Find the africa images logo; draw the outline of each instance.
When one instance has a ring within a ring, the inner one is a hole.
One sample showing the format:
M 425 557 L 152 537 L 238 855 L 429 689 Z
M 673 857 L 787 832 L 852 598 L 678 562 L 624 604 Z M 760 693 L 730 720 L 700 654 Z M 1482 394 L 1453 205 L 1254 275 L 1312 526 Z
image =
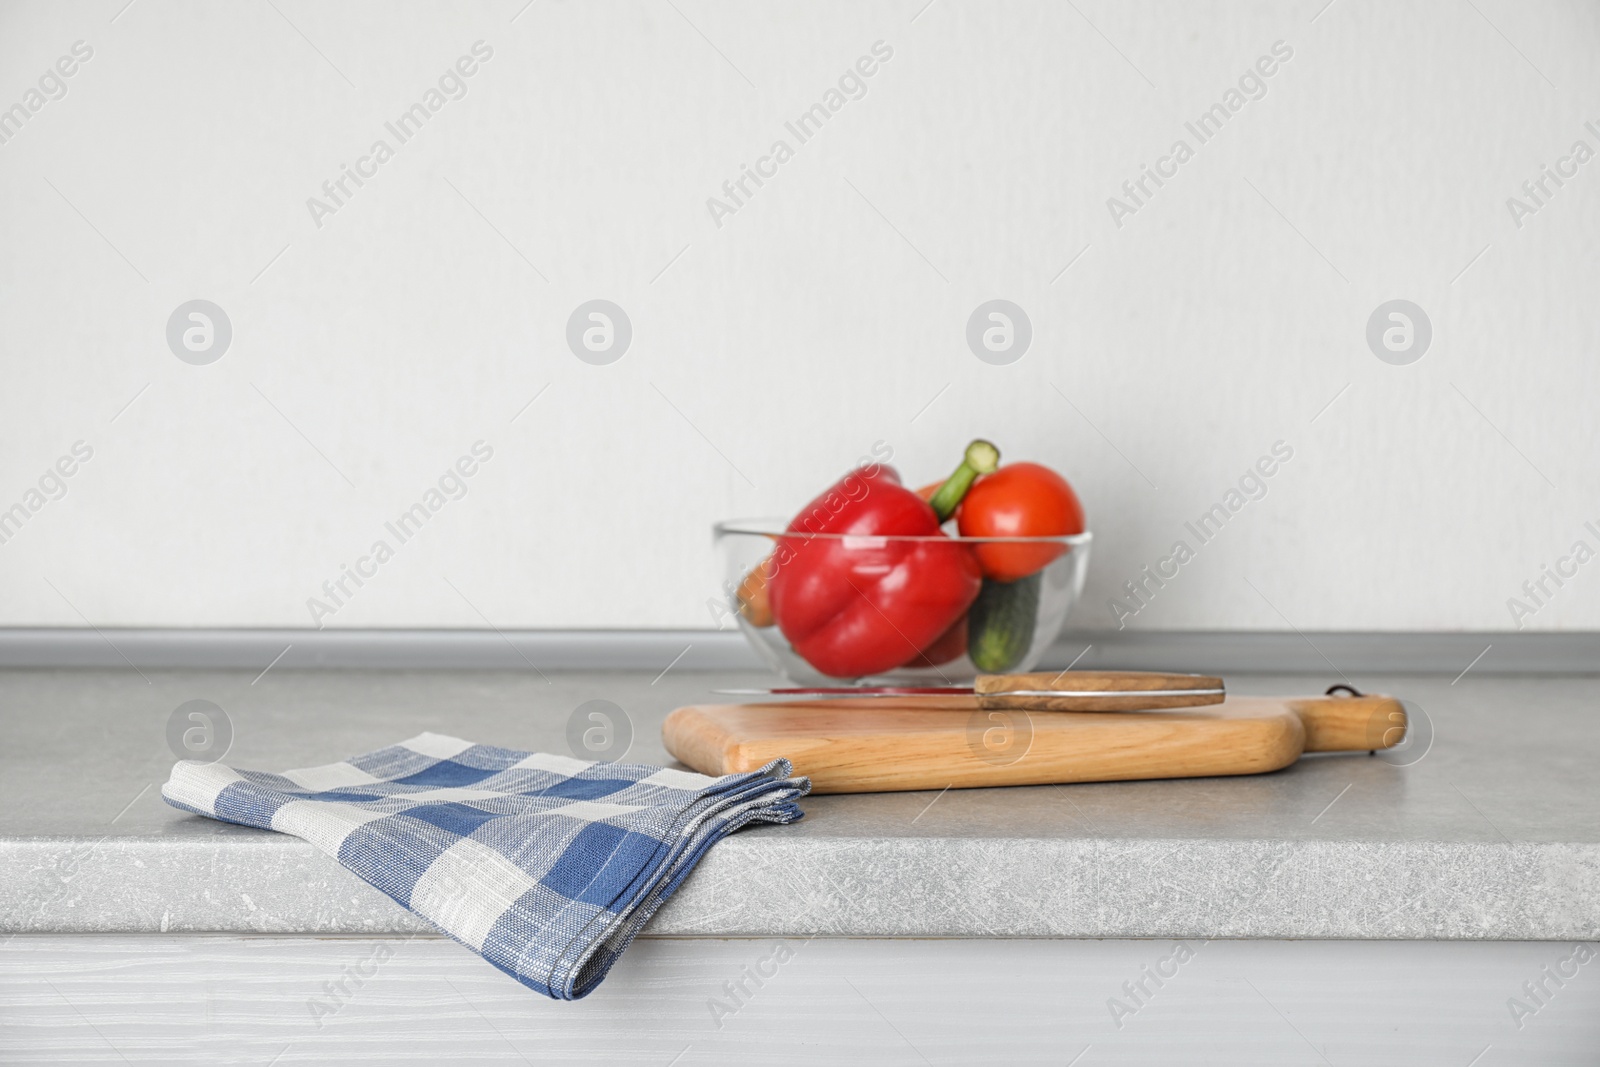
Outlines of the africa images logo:
M 47 68 L 37 80 L 37 88 L 29 88 L 23 93 L 19 102 L 0 111 L 0 145 L 7 144 L 20 133 L 24 126 L 49 103 L 65 98 L 69 90 L 67 79 L 73 77 L 94 55 L 94 48 L 82 40 L 72 43 L 69 55 L 61 55 L 51 68 Z
M 369 180 L 377 176 L 380 166 L 394 157 L 398 147 L 404 145 L 420 132 L 424 125 L 450 101 L 463 99 L 469 92 L 468 82 L 494 54 L 494 48 L 480 39 L 471 46 L 469 55 L 462 55 L 438 77 L 436 86 L 430 86 L 422 95 L 420 101 L 410 105 L 395 120 L 385 123 L 385 129 L 394 139 L 394 144 L 381 137 L 373 142 L 367 154 L 357 158 L 353 167 L 342 162 L 339 175 L 324 182 L 321 189 L 324 198 L 308 197 L 306 204 L 315 228 L 322 229 L 324 217 L 337 214 Z
M 867 79 L 873 77 L 894 55 L 894 49 L 882 39 L 871 45 L 871 54 L 862 56 L 837 79 L 836 86 L 827 89 L 819 102 L 813 104 L 795 119 L 784 123 L 785 131 L 795 139 L 793 146 L 784 138 L 775 139 L 767 153 L 757 158 L 754 165 L 742 164 L 739 176 L 722 183 L 723 198 L 709 197 L 705 205 L 717 229 L 722 227 L 724 217 L 736 214 L 768 180 L 776 177 L 780 166 L 794 158 L 798 146 L 806 143 L 819 133 L 826 122 L 842 110 L 847 102 L 864 98 L 868 91 Z
M 1293 48 L 1281 39 L 1272 44 L 1269 55 L 1263 55 L 1237 79 L 1237 85 L 1225 90 L 1220 100 L 1201 113 L 1194 121 L 1186 121 L 1183 126 L 1196 142 L 1192 146 L 1187 139 L 1180 137 L 1171 146 L 1168 153 L 1156 159 L 1154 167 L 1142 163 L 1140 174 L 1122 184 L 1123 197 L 1110 196 L 1106 202 L 1111 219 L 1119 230 L 1126 219 L 1141 210 L 1167 182 L 1179 175 L 1179 168 L 1195 157 L 1198 148 L 1216 137 L 1229 120 L 1244 109 L 1247 103 L 1263 99 L 1268 93 L 1268 80 L 1295 55 Z

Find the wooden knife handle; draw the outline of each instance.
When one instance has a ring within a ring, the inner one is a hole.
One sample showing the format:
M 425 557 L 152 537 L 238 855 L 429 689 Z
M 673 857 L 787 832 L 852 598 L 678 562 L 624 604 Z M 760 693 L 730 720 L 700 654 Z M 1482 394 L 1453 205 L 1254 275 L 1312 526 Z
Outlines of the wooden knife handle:
M 1123 711 L 1204 706 L 1223 702 L 1225 686 L 1221 678 L 1203 675 L 1124 671 L 1066 671 L 979 675 L 974 686 L 980 708 L 1065 711 Z

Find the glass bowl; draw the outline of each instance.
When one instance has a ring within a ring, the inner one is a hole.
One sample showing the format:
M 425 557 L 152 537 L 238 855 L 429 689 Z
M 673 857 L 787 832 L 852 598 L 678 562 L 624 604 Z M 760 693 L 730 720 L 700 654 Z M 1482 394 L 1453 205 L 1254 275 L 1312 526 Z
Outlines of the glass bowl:
M 981 673 L 1030 671 L 1055 640 L 1084 587 L 1091 534 L 1022 538 L 990 538 L 790 533 L 781 518 L 724 521 L 713 526 L 722 575 L 722 595 L 711 603 L 721 628 L 733 619 L 763 660 L 796 685 L 940 685 L 966 683 Z M 912 630 L 926 616 L 901 616 L 902 627 L 878 610 L 862 611 L 862 623 L 885 650 L 899 644 L 902 662 L 859 675 L 832 675 L 808 662 L 773 618 L 764 587 L 788 559 L 800 559 L 806 552 L 829 553 L 829 567 L 809 569 L 822 575 L 817 581 L 850 584 L 855 592 L 841 594 L 847 602 L 863 600 L 914 551 L 930 547 L 927 542 L 941 542 L 937 549 L 943 558 L 958 552 L 993 561 L 999 557 L 1038 570 L 1011 583 L 984 582 L 977 600 L 954 625 L 967 624 L 981 643 L 969 644 L 956 633 L 927 646 L 939 650 L 929 658 L 902 629 Z

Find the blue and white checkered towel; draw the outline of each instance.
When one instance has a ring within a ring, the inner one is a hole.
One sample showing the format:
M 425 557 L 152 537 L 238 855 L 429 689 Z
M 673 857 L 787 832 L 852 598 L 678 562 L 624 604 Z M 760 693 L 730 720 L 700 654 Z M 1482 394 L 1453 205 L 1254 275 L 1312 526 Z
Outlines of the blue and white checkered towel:
M 521 752 L 429 733 L 340 763 L 276 774 L 187 761 L 177 763 L 162 793 L 169 804 L 204 816 L 298 835 L 524 984 L 555 999 L 579 999 L 593 990 L 633 938 L 717 840 L 753 822 L 788 823 L 803 817 L 795 800 L 810 790 L 807 778 L 790 778 L 791 764 L 780 759 L 754 772 L 717 778 L 640 764 L 593 763 L 550 754 Z

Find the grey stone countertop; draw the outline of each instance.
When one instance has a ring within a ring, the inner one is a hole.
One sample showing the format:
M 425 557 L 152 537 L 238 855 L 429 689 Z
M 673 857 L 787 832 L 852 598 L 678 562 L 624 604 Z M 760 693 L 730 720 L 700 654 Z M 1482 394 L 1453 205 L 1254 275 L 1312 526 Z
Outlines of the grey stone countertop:
M 1437 676 L 1356 677 L 1359 687 L 1411 699 L 1427 721 L 1401 756 L 1319 755 L 1264 776 L 805 798 L 801 823 L 743 831 L 717 845 L 647 931 L 651 936 L 775 936 L 1588 939 L 1600 938 L 1600 677 L 1491 677 L 1471 672 L 1457 681 Z M 670 764 L 658 734 L 663 715 L 678 704 L 711 701 L 713 687 L 769 684 L 765 676 L 729 673 L 366 671 L 0 670 L 0 932 L 229 932 L 320 935 L 413 933 L 427 927 L 300 839 L 191 816 L 165 805 L 158 794 L 174 760 L 165 733 L 175 708 L 189 699 L 207 699 L 225 710 L 234 735 L 227 764 L 270 771 L 328 763 L 430 730 L 509 747 L 565 753 L 568 716 L 587 699 L 609 699 L 626 711 L 636 732 L 628 760 Z M 1319 693 L 1337 676 L 1230 676 L 1231 693 Z

